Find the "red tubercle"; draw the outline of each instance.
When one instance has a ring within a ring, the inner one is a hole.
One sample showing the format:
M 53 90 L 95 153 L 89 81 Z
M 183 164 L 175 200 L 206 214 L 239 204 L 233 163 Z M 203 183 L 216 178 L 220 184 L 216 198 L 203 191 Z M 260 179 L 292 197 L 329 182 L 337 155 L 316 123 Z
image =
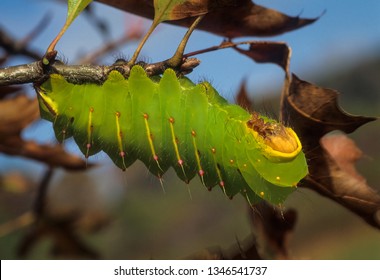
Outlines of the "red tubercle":
M 143 114 L 144 119 L 148 120 L 149 119 L 149 115 L 146 113 Z

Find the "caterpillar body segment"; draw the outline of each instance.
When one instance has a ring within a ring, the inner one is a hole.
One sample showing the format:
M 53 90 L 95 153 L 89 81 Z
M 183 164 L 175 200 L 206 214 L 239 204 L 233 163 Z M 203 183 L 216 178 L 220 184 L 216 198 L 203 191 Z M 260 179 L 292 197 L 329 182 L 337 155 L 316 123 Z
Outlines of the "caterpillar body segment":
M 127 168 L 137 160 L 141 160 L 152 173 L 160 178 L 172 166 L 179 178 L 188 183 L 196 174 L 207 189 L 218 185 L 229 198 L 240 192 L 252 204 L 264 199 L 275 204 L 282 203 L 308 171 L 306 162 L 299 139 L 292 129 L 270 119 L 255 113 L 251 115 L 239 106 L 230 104 L 207 82 L 195 84 L 185 77 L 178 78 L 173 70 L 167 69 L 161 77 L 148 77 L 144 69 L 134 65 L 127 80 L 118 71 L 112 71 L 103 85 L 91 84 L 73 84 L 68 82 L 60 75 L 52 74 L 48 80 L 37 88 L 41 114 L 42 117 L 52 122 L 57 139 L 61 142 L 72 136 L 83 154 L 88 157 L 101 151 L 106 152 L 116 165 L 123 170 Z

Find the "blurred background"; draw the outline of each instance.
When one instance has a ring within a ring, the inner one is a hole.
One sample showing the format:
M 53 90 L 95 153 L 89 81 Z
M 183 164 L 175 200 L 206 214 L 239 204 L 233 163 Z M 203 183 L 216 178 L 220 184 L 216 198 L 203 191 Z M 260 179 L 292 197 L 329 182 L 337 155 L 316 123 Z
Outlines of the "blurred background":
M 161 259 L 182 258 L 210 247 L 228 248 L 238 240 L 243 241 L 253 230 L 247 214 L 248 208 L 242 196 L 229 201 L 219 189 L 207 192 L 196 178 L 187 186 L 170 172 L 164 176 L 165 194 L 156 178 L 150 175 L 140 162 L 123 173 L 102 153 L 89 159 L 98 166 L 85 172 L 69 173 L 60 169 L 55 171 L 48 192 L 48 208 L 54 215 L 81 214 L 74 226 L 86 245 L 105 259 Z M 253 2 L 289 15 L 310 18 L 322 16 L 314 24 L 282 35 L 268 38 L 239 38 L 234 41 L 255 40 L 284 41 L 292 48 L 291 70 L 302 79 L 340 92 L 340 104 L 348 113 L 380 117 L 380 2 L 375 0 L 317 1 L 271 0 Z M 290 239 L 291 258 L 300 259 L 380 259 L 380 233 L 344 208 L 308 190 L 300 189 L 287 200 L 285 208 L 296 208 L 298 215 L 298 221 Z M 193 81 L 209 80 L 224 97 L 232 102 L 244 82 L 256 108 L 261 112 L 276 117 L 284 74 L 278 66 L 269 64 L 258 64 L 232 50 L 222 50 L 197 56 L 202 62 L 190 76 Z M 95 2 L 91 10 L 92 15 L 84 14 L 77 19 L 62 38 L 57 47 L 60 58 L 73 65 L 111 40 L 117 40 L 137 26 L 145 32 L 151 22 Z M 23 39 L 47 15 L 51 20 L 31 42 L 30 48 L 42 54 L 63 25 L 66 15 L 66 1 L 40 0 L 0 0 L 0 27 L 17 39 Z M 46 169 L 44 165 L 18 157 L 0 155 L 0 225 L 30 211 L 36 194 L 36 189 Z M 379 190 L 380 168 L 380 126 L 378 122 L 371 122 L 349 136 L 354 139 L 365 155 L 358 164 L 358 169 L 372 187 Z M 160 61 L 172 56 L 186 29 L 162 23 L 149 39 L 140 57 L 148 62 Z M 0 237 L 0 259 L 18 258 L 17 251 L 29 227 L 24 226 Z M 54 143 L 55 139 L 49 122 L 39 121 L 24 131 L 24 137 L 44 143 Z M 187 47 L 188 52 L 220 44 L 223 38 L 205 32 L 195 31 Z M 112 64 L 118 57 L 129 58 L 133 53 L 139 41 L 131 41 L 98 60 L 100 64 Z M 28 258 L 51 258 L 52 238 L 41 238 L 28 253 Z M 7 66 L 31 62 L 27 57 L 16 57 L 8 60 Z M 68 140 L 67 149 L 79 155 L 79 150 Z M 25 86 L 31 97 L 35 94 L 31 86 Z

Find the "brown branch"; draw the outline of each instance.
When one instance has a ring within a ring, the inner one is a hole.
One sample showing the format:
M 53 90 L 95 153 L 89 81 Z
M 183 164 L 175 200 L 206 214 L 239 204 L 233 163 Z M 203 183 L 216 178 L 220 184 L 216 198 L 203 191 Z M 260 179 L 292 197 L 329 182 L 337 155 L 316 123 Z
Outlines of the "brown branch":
M 38 189 L 38 193 L 35 202 L 34 208 L 34 212 L 37 217 L 43 216 L 45 214 L 46 202 L 46 196 L 48 188 L 54 173 L 54 168 L 52 167 L 48 167 L 48 168 L 43 175 Z
M 31 63 L 15 66 L 0 68 L 0 86 L 4 86 L 29 83 L 39 83 L 48 78 L 51 73 L 56 73 L 61 75 L 68 81 L 75 84 L 90 83 L 96 83 L 100 84 L 105 81 L 110 71 L 116 70 L 123 74 L 127 78 L 131 69 L 126 63 L 118 63 L 109 66 L 87 65 L 65 65 L 58 61 L 53 62 L 51 65 L 45 66 L 39 61 Z M 162 74 L 170 66 L 167 61 L 164 61 L 155 63 L 142 65 L 150 76 Z M 195 58 L 188 58 L 183 61 L 177 71 L 184 74 L 191 72 L 195 67 L 199 65 L 200 61 Z
M 0 69 L 0 86 L 6 86 L 11 85 L 28 83 L 35 82 L 42 78 L 43 79 L 44 74 L 40 62 L 34 62 L 32 63 L 15 66 L 8 67 Z
M 15 54 L 19 55 L 23 55 L 29 57 L 33 59 L 40 59 L 41 56 L 36 52 L 27 48 L 23 41 L 22 44 L 21 44 L 16 41 L 7 34 L 4 30 L 0 29 L 0 45 L 5 51 L 7 53 L 11 55 L 15 55 Z

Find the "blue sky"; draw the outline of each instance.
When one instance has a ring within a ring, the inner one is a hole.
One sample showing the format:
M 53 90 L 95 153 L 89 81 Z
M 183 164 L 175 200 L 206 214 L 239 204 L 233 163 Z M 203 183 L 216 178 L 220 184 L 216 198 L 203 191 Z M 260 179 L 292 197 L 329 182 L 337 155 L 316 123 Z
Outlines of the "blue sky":
M 267 38 L 241 38 L 241 40 L 250 39 L 281 41 L 287 42 L 293 51 L 291 63 L 291 70 L 309 81 L 315 73 L 329 71 L 335 68 L 344 67 L 366 57 L 380 48 L 380 1 L 376 0 L 360 1 L 356 0 L 334 1 L 328 0 L 310 1 L 288 0 L 261 0 L 254 2 L 272 8 L 293 16 L 300 15 L 304 17 L 318 17 L 325 11 L 324 15 L 314 24 L 298 30 L 278 36 Z M 194 80 L 208 78 L 225 97 L 231 98 L 238 87 L 243 78 L 247 78 L 249 89 L 259 94 L 271 88 L 277 89 L 281 87 L 283 73 L 277 66 L 266 64 L 256 64 L 231 49 L 198 56 L 202 60 L 202 64 L 191 76 Z M 0 0 L 1 15 L 0 24 L 13 34 L 21 38 L 28 33 L 47 12 L 53 16 L 51 23 L 33 43 L 34 47 L 42 52 L 59 30 L 64 21 L 66 13 L 66 6 L 51 0 Z M 73 63 L 77 57 L 99 47 L 103 42 L 101 38 L 86 17 L 80 17 L 70 28 L 56 48 L 69 62 Z M 143 50 L 142 57 L 150 61 L 157 61 L 168 58 L 172 54 L 186 29 L 165 25 L 161 25 L 158 30 L 151 38 Z M 109 22 L 111 26 L 113 39 L 120 37 L 127 27 L 132 18 L 125 13 L 98 3 L 95 10 L 99 17 Z M 192 37 L 186 50 L 190 51 L 204 48 L 221 43 L 222 38 L 205 32 L 197 32 Z M 112 63 L 115 57 L 123 56 L 128 57 L 133 53 L 136 43 L 115 52 L 104 63 Z
M 360 60 L 366 59 L 380 50 L 380 1 L 376 0 L 334 0 L 305 1 L 293 0 L 262 0 L 254 2 L 293 16 L 300 15 L 304 17 L 318 17 L 324 12 L 323 16 L 314 24 L 298 30 L 278 36 L 267 38 L 240 38 L 239 40 L 251 39 L 256 40 L 285 41 L 292 48 L 291 71 L 296 73 L 300 78 L 313 82 L 317 73 L 327 73 L 332 70 L 346 67 Z M 191 75 L 192 80 L 208 79 L 215 86 L 222 95 L 231 100 L 244 78 L 247 82 L 249 89 L 255 97 L 269 90 L 280 93 L 284 73 L 279 67 L 269 64 L 257 64 L 232 50 L 225 50 L 198 56 L 203 62 Z M 23 38 L 39 21 L 47 12 L 53 17 L 50 23 L 32 43 L 33 48 L 43 53 L 51 41 L 58 32 L 65 21 L 66 11 L 66 6 L 51 0 L 0 0 L 0 26 L 18 38 Z M 102 38 L 86 17 L 80 16 L 67 32 L 57 46 L 59 53 L 70 63 L 74 63 L 77 58 L 100 47 L 103 43 Z M 147 43 L 142 52 L 142 57 L 150 62 L 158 61 L 171 57 L 186 29 L 162 24 Z M 96 15 L 109 22 L 112 31 L 111 38 L 118 39 L 135 18 L 125 13 L 98 3 L 95 8 Z M 190 40 L 187 51 L 192 51 L 219 44 L 223 38 L 204 32 L 196 32 Z M 105 59 L 104 63 L 110 64 L 119 56 L 130 57 L 136 47 L 136 42 L 128 46 L 116 51 L 110 56 Z M 36 138 L 43 130 L 42 125 L 35 125 L 28 132 L 27 137 Z M 11 60 L 10 64 L 25 63 L 20 60 Z M 45 136 L 51 141 L 53 134 Z M 147 27 L 150 21 L 146 21 Z

